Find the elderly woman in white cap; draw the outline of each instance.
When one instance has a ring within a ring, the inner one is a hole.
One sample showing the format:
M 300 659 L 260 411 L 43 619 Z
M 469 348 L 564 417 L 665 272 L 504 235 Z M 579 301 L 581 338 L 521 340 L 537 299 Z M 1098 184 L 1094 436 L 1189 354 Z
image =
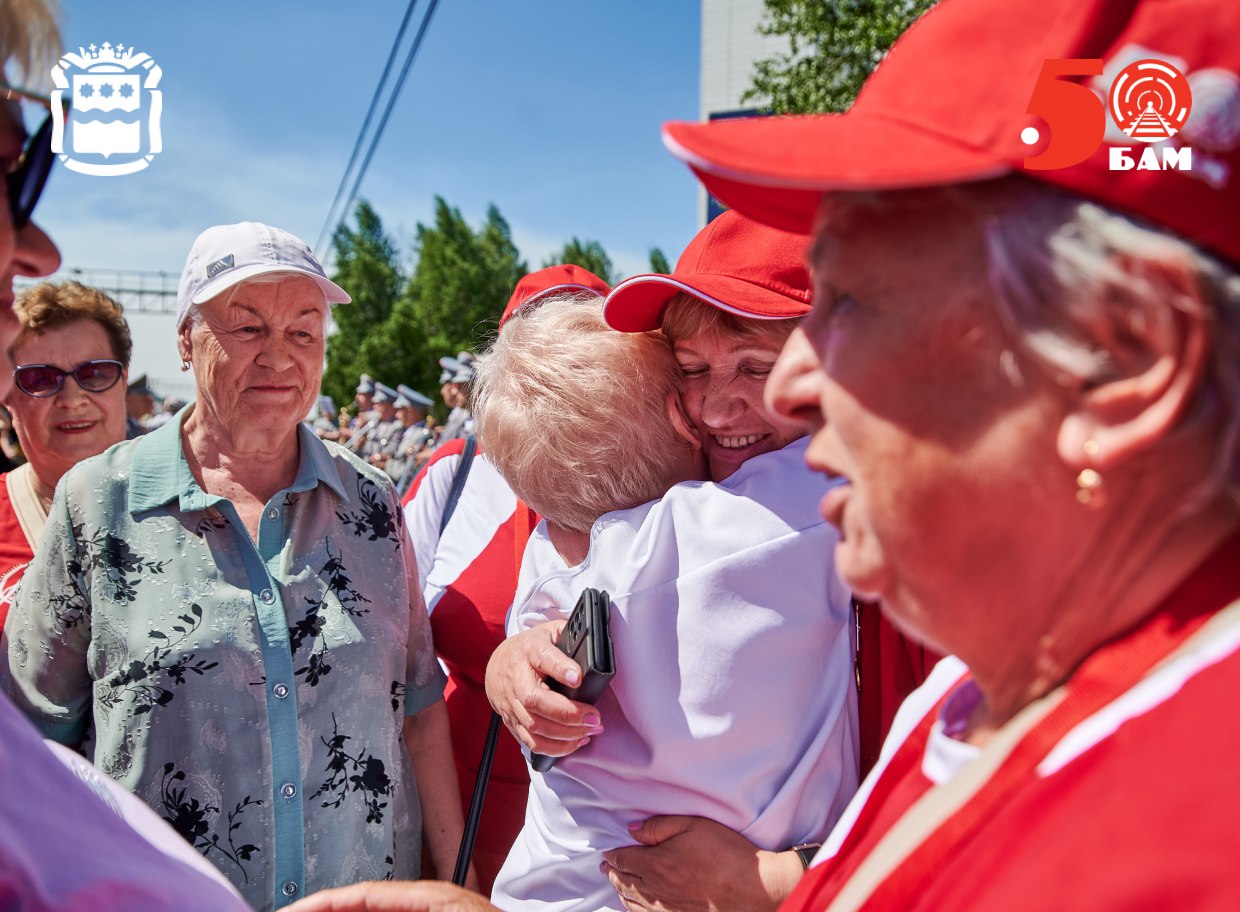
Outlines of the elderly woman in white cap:
M 87 750 L 99 767 L 141 797 L 224 872 L 256 909 L 281 907 L 308 891 L 375 877 L 418 875 L 424 824 L 431 858 L 440 871 L 452 868 L 461 822 L 439 670 L 400 508 L 387 477 L 339 448 L 319 440 L 301 422 L 319 388 L 328 306 L 350 297 L 326 277 L 304 242 L 281 230 L 253 222 L 209 228 L 194 242 L 178 293 L 178 351 L 197 379 L 197 401 L 160 429 L 80 465 L 63 479 L 49 513 L 47 533 L 8 622 L 13 698 L 46 737 Z

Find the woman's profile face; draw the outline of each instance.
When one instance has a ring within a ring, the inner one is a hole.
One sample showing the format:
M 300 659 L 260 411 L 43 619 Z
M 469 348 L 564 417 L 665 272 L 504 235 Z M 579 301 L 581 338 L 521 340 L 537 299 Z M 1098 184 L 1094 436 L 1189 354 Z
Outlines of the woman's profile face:
M 806 459 L 811 468 L 839 481 L 821 501 L 822 516 L 842 532 L 834 557 L 841 578 L 860 596 L 878 600 L 905 629 L 953 652 L 964 636 L 1000 642 L 1029 614 L 1030 599 L 1044 599 L 1055 577 L 1078 560 L 1081 515 L 1073 475 L 1057 457 L 1056 438 L 1072 391 L 1051 381 L 1007 341 L 986 273 L 986 257 L 977 221 L 961 211 L 860 208 L 851 219 L 849 206 L 833 200 L 814 251 L 815 307 L 791 337 L 771 379 L 768 400 L 779 414 L 813 423 Z
M 767 411 L 763 402 L 763 388 L 783 346 L 783 339 L 764 335 L 737 334 L 724 331 L 708 331 L 675 341 L 673 349 L 683 375 L 681 398 L 685 413 L 702 446 L 712 479 L 717 482 L 727 479 L 748 459 L 780 449 L 808 432 L 804 421 L 776 417 Z
M 184 323 L 178 340 L 182 356 L 192 362 L 202 406 L 230 427 L 286 429 L 293 427 L 308 414 L 319 393 L 324 356 L 326 303 L 321 289 L 310 279 L 292 275 L 275 283 L 246 282 L 201 305 L 201 319 Z

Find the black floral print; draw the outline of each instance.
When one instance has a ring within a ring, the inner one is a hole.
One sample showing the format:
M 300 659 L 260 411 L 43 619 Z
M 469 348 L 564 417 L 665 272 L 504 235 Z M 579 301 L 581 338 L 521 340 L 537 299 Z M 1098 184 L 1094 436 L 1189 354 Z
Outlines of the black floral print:
M 106 595 L 116 602 L 133 602 L 137 597 L 137 586 L 141 584 L 146 576 L 162 574 L 170 561 L 164 560 L 143 559 L 126 540 L 113 534 L 107 529 L 96 529 L 90 539 L 85 538 L 83 526 L 76 524 L 73 528 L 73 537 L 83 545 L 92 559 L 95 569 L 105 574 L 106 583 L 103 587 Z
M 306 596 L 307 607 L 303 618 L 289 628 L 290 648 L 295 658 L 305 642 L 309 640 L 314 643 L 305 665 L 294 670 L 297 676 L 304 676 L 309 686 L 317 686 L 321 678 L 330 672 L 332 667 L 327 660 L 329 650 L 323 632 L 326 622 L 323 612 L 330 605 L 325 593 L 317 597 Z M 371 601 L 354 587 L 338 554 L 333 554 L 330 544 L 326 547 L 328 559 L 320 569 L 319 574 L 343 611 L 353 617 L 361 617 L 370 611 L 365 605 Z
M 161 805 L 164 812 L 164 820 L 206 857 L 211 858 L 213 853 L 229 860 L 240 870 L 244 883 L 250 882 L 248 872 L 243 862 L 249 861 L 262 850 L 253 843 L 236 844 L 237 832 L 243 825 L 242 819 L 248 807 L 261 805 L 262 801 L 247 795 L 227 814 L 228 829 L 223 840 L 213 829 L 219 822 L 220 808 L 190 796 L 185 772 L 177 769 L 173 762 L 164 763 L 161 787 Z
M 209 533 L 221 531 L 227 529 L 229 525 L 229 519 L 217 511 L 209 510 L 207 515 L 195 524 L 192 528 L 193 533 L 201 538 Z
M 4 630 L 12 642 L 14 683 L 28 698 L 31 715 L 78 741 L 91 724 L 96 735 L 85 744 L 97 764 L 171 823 L 218 866 L 251 906 L 262 909 L 281 901 L 285 852 L 305 855 L 303 893 L 393 871 L 397 880 L 417 875 L 418 863 L 411 851 L 421 820 L 400 737 L 405 707 L 424 708 L 442 693 L 444 677 L 430 646 L 427 614 L 408 585 L 417 576 L 394 491 L 353 456 L 299 428 L 299 492 L 282 491 L 264 506 L 283 513 L 257 540 L 245 532 L 230 505 L 200 489 L 187 466 L 178 425 L 173 423 L 77 466 L 65 476 L 48 518 L 48 543 L 27 570 Z M 277 832 L 316 836 L 277 842 Z
M 65 567 L 68 586 L 49 594 L 48 601 L 54 615 L 61 626 L 65 629 L 71 629 L 84 621 L 88 611 L 89 602 L 83 584 L 83 563 L 75 557 L 67 559 Z M 74 527 L 75 534 L 79 532 L 81 527 Z
M 399 533 L 403 525 L 404 516 L 401 510 L 393 510 L 387 498 L 374 482 L 363 476 L 359 476 L 357 481 L 358 493 L 362 503 L 362 509 L 346 512 L 336 511 L 337 518 L 347 527 L 351 527 L 357 537 L 368 536 L 369 541 L 387 540 L 393 543 L 394 547 L 399 548 L 401 541 Z
M 392 784 L 382 760 L 361 749 L 355 756 L 348 753 L 346 743 L 354 739 L 350 736 L 340 734 L 336 718 L 332 713 L 333 731 L 331 738 L 321 737 L 320 741 L 328 748 L 328 760 L 326 771 L 330 775 L 310 797 L 314 799 L 327 794 L 321 806 L 339 808 L 352 793 L 361 792 L 367 809 L 366 823 L 382 823 L 387 802 L 379 799 L 391 794 Z
M 158 629 L 148 630 L 148 636 L 154 642 L 141 660 L 135 660 L 109 678 L 97 698 L 102 705 L 111 708 L 126 700 L 132 703 L 132 714 L 136 716 L 148 713 L 156 706 L 166 706 L 173 700 L 175 692 L 161 683 L 185 684 L 187 673 L 201 676 L 219 664 L 213 661 L 195 660 L 195 653 L 178 654 L 178 645 L 193 634 L 202 622 L 203 609 L 195 602 L 190 607 L 189 612 L 175 617 L 177 622 L 169 628 L 175 637 Z

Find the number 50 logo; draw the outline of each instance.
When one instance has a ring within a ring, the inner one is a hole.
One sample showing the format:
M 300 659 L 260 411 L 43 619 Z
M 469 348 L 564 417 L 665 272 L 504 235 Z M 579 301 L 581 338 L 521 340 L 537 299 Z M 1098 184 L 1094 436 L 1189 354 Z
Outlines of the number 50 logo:
M 1103 59 L 1047 59 L 1037 80 L 1026 113 L 1042 118 L 1050 129 L 1050 142 L 1040 154 L 1025 159 L 1024 167 L 1029 170 L 1047 170 L 1070 167 L 1090 157 L 1103 142 L 1108 112 L 1121 131 L 1132 140 L 1144 143 L 1158 143 L 1175 136 L 1184 125 L 1192 109 L 1192 95 L 1187 79 L 1178 69 L 1158 59 L 1143 59 L 1125 66 L 1113 80 L 1106 103 L 1093 89 L 1083 83 L 1066 81 L 1065 77 L 1102 76 Z M 1110 170 L 1160 170 L 1164 168 L 1191 169 L 1191 148 L 1163 147 L 1161 161 L 1148 146 L 1137 160 L 1129 147 L 1113 146 L 1110 151 Z M 1023 143 L 1032 146 L 1042 138 L 1039 129 L 1030 125 L 1020 132 Z

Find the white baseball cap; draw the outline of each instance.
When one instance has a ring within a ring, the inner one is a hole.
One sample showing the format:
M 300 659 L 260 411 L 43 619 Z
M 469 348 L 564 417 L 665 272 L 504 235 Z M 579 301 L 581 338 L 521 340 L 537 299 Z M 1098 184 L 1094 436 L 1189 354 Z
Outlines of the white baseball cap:
M 303 275 L 313 280 L 322 290 L 328 303 L 351 303 L 350 296 L 326 276 L 322 266 L 302 240 L 284 230 L 256 222 L 242 222 L 236 224 L 215 226 L 207 229 L 198 236 L 190 250 L 179 284 L 177 300 L 177 328 L 181 326 L 191 306 L 207 301 L 239 283 L 267 274 L 282 273 Z

